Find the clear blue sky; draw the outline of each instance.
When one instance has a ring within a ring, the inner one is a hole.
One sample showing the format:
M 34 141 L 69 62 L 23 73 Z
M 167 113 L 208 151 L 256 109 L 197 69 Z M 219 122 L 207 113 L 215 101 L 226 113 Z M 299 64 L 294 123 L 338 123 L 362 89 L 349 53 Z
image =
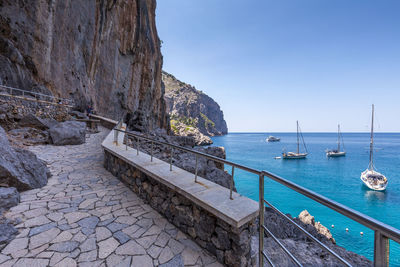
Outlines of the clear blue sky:
M 370 119 L 370 104 L 376 103 L 377 131 L 391 131 L 400 132 L 400 0 L 376 0 L 246 0 L 159 0 L 157 4 L 157 25 L 160 38 L 163 42 L 164 70 L 203 91 L 219 103 L 224 113 L 230 132 L 262 132 L 295 131 L 295 121 L 299 121 L 304 132 L 315 131 L 335 131 L 337 123 L 341 123 L 343 131 L 367 131 Z

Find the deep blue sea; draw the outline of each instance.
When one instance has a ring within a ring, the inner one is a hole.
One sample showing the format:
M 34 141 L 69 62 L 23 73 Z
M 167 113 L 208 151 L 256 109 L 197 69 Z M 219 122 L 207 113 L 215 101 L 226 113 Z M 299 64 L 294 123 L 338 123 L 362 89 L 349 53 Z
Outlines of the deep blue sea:
M 340 158 L 327 158 L 324 151 L 328 148 L 336 148 L 337 133 L 303 133 L 309 154 L 306 160 L 282 160 L 273 158 L 281 155 L 283 147 L 290 151 L 296 151 L 296 133 L 271 133 L 273 135 L 281 138 L 281 142 L 269 143 L 265 141 L 270 133 L 230 133 L 224 136 L 213 137 L 214 145 L 225 147 L 228 160 L 261 170 L 267 170 L 356 210 L 392 226 L 400 229 L 400 133 L 375 133 L 375 165 L 378 171 L 386 175 L 389 181 L 386 191 L 382 192 L 371 191 L 363 185 L 360 179 L 360 173 L 367 168 L 369 160 L 369 133 L 343 133 L 344 143 L 347 155 Z M 330 229 L 337 244 L 373 260 L 373 231 L 281 185 L 266 178 L 265 183 L 265 198 L 283 211 L 297 217 L 302 210 L 307 209 L 314 218 Z M 239 193 L 258 201 L 258 179 L 256 175 L 235 169 L 235 183 Z M 400 244 L 390 241 L 390 266 L 400 266 Z M 232 168 L 226 167 L 229 172 Z M 359 234 L 364 231 L 364 235 Z

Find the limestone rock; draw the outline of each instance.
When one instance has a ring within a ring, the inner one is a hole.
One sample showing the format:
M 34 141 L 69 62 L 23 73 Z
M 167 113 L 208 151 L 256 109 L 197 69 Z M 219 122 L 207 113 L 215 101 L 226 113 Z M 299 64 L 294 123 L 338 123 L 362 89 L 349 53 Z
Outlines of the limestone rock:
M 51 128 L 50 128 L 49 132 L 54 145 L 77 145 L 85 143 L 86 128 L 86 124 L 84 122 L 72 121 L 62 122 L 57 124 Z
M 15 148 L 11 147 L 4 131 L 0 126 L 0 184 L 6 185 L 12 187 L 16 187 L 18 191 L 22 191 L 30 189 L 39 188 L 47 184 L 47 180 L 49 171 L 45 164 L 37 158 L 35 154 L 29 151 L 19 148 Z
M 20 199 L 20 196 L 16 188 L 12 187 L 8 188 L 0 187 L 0 212 L 1 214 L 1 209 L 6 209 L 15 206 L 19 203 Z
M 211 98 L 202 92 L 196 89 L 195 87 L 180 81 L 170 74 L 165 72 L 164 71 L 162 76 L 165 87 L 165 96 L 164 96 L 167 106 L 167 111 L 170 115 L 171 119 L 171 128 L 176 134 L 183 135 L 187 135 L 191 134 L 193 128 L 198 129 L 199 133 L 207 136 L 211 136 L 227 134 L 227 126 L 219 105 Z
M 167 128 L 167 119 L 161 81 L 162 56 L 160 49 L 160 40 L 157 33 L 155 19 L 156 0 L 84 1 L 76 1 L 72 3 L 64 1 L 49 1 L 34 0 L 30 1 L 2 1 L 0 16 L 0 83 L 7 85 L 66 98 L 72 98 L 79 110 L 83 111 L 90 104 L 97 113 L 113 119 L 119 120 L 126 111 L 136 114 L 143 127 L 150 130 L 158 127 Z
M 28 114 L 24 116 L 23 116 L 21 120 L 17 124 L 21 127 L 30 127 L 42 130 L 46 130 L 53 126 L 58 122 L 52 119 L 42 119 L 32 114 Z

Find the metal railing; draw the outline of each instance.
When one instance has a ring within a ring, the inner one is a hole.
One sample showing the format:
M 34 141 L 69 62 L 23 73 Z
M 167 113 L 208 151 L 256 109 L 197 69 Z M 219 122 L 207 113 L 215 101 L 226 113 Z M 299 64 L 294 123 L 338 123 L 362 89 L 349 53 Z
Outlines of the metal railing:
M 374 239 L 374 266 L 389 266 L 389 241 L 390 239 L 400 244 L 400 230 L 386 224 L 321 195 L 267 171 L 261 171 L 207 154 L 180 146 L 156 140 L 152 138 L 127 131 L 121 130 L 122 120 L 114 129 L 114 140 L 116 145 L 118 145 L 118 133 L 125 133 L 124 139 L 127 150 L 128 143 L 127 141 L 129 137 L 133 137 L 137 140 L 136 145 L 137 155 L 139 155 L 140 145 L 140 140 L 144 140 L 151 143 L 151 161 L 153 161 L 153 150 L 154 144 L 164 145 L 171 148 L 170 159 L 170 169 L 172 172 L 172 165 L 173 149 L 181 150 L 195 155 L 196 159 L 194 182 L 197 182 L 198 162 L 198 157 L 203 157 L 210 160 L 231 166 L 232 168 L 232 177 L 230 189 L 230 197 L 232 200 L 232 193 L 234 173 L 234 169 L 237 168 L 259 176 L 259 239 L 259 266 L 264 266 L 264 258 L 271 266 L 275 265 L 264 250 L 264 240 L 265 234 L 268 234 L 283 250 L 296 266 L 303 266 L 300 262 L 279 240 L 266 226 L 264 223 L 265 204 L 270 207 L 281 216 L 287 220 L 323 249 L 335 258 L 341 263 L 347 266 L 352 266 L 349 262 L 335 252 L 312 235 L 302 227 L 266 200 L 264 196 L 264 181 L 266 177 L 311 199 L 367 227 L 375 232 Z
M 74 102 L 70 99 L 63 98 L 45 94 L 30 91 L 12 87 L 7 86 L 3 85 L 0 85 L 0 94 L 1 96 L 1 92 L 5 92 L 7 97 L 8 96 L 14 96 L 21 97 L 27 100 L 41 101 L 41 100 L 49 102 L 53 104 L 64 105 L 72 106 Z M 28 96 L 33 96 L 33 99 L 29 99 L 31 98 Z

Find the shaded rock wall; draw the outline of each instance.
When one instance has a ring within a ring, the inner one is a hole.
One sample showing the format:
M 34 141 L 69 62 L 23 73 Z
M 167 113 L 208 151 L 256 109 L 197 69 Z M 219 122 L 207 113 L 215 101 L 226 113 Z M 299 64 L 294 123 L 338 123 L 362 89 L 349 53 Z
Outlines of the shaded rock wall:
M 158 37 L 155 22 L 156 0 L 52 0 L 45 1 L 37 0 L 25 1 L 3 0 L 0 3 L 0 84 L 46 93 L 65 98 L 73 98 L 80 109 L 85 109 L 90 103 L 98 113 L 114 119 L 120 119 L 125 111 L 129 111 L 144 128 L 151 129 L 158 127 L 166 128 L 167 123 L 161 78 L 162 56 L 160 52 L 160 41 Z
M 180 81 L 170 74 L 163 71 L 162 79 L 165 86 L 165 98 L 167 106 L 167 112 L 170 114 L 172 130 L 181 135 L 187 132 L 191 132 L 193 128 L 198 129 L 203 134 L 208 136 L 223 135 L 228 133 L 227 125 L 224 119 L 222 110 L 218 104 L 212 98 L 190 85 Z

